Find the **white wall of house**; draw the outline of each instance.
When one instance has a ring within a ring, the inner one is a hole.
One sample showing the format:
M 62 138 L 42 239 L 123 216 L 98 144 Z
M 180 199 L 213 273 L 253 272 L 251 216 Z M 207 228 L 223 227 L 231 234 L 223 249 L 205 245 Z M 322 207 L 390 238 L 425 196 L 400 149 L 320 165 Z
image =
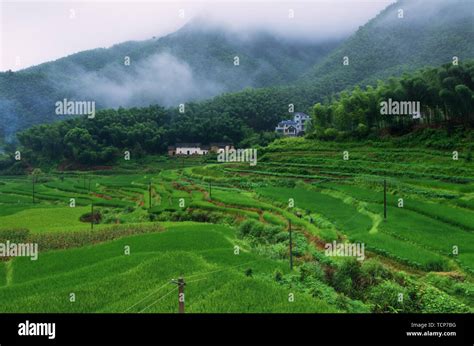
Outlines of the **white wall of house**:
M 299 134 L 301 132 L 306 131 L 307 124 L 310 119 L 311 118 L 307 115 L 303 113 L 298 113 L 294 115 L 293 120 L 293 124 L 291 125 L 287 124 L 279 123 L 275 129 L 276 133 L 281 133 L 286 136 L 295 136 Z
M 198 147 L 177 147 L 176 150 L 176 155 L 204 155 L 208 154 L 208 150 L 202 149 Z

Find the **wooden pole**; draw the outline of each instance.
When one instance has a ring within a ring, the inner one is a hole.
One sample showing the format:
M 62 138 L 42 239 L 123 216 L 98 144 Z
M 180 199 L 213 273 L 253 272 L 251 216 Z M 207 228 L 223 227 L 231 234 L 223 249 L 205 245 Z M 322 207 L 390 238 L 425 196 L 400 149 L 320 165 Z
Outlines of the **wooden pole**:
M 174 279 L 171 281 L 172 283 L 178 285 L 178 309 L 179 313 L 184 313 L 185 311 L 185 300 L 184 287 L 186 284 L 183 277 L 181 277 L 177 280 L 174 280 Z
M 149 210 L 151 207 L 151 201 L 152 193 L 152 189 L 151 180 L 149 183 L 149 189 L 148 187 L 149 193 Z
M 35 177 L 33 174 L 32 179 L 32 196 L 33 204 L 35 204 Z
M 182 277 L 178 279 L 178 295 L 179 309 L 179 313 L 184 313 L 185 311 L 185 302 L 184 289 L 185 283 L 183 278 Z
M 290 264 L 290 270 L 294 269 L 293 268 L 293 260 L 292 249 L 293 245 L 292 242 L 292 233 L 291 220 L 287 220 L 289 221 L 289 246 Z

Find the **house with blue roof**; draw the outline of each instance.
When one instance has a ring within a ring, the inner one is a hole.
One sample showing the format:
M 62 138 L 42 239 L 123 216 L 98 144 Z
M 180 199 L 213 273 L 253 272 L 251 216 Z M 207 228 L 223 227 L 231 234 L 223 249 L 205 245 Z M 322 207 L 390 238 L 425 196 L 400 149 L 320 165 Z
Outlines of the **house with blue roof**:
M 310 118 L 307 114 L 300 112 L 295 112 L 294 115 L 293 120 L 284 120 L 278 123 L 274 131 L 285 136 L 289 136 L 291 137 L 304 135 L 308 122 Z

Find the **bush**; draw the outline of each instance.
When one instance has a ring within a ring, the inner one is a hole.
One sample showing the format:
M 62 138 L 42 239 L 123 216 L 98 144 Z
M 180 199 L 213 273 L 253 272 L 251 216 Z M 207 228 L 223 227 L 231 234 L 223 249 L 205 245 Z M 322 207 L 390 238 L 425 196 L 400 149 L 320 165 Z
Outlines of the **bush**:
M 320 265 L 316 262 L 305 262 L 299 267 L 300 271 L 300 277 L 303 282 L 306 278 L 310 277 L 314 278 L 319 281 L 324 281 L 325 277 L 325 275 L 324 271 Z
M 338 135 L 338 131 L 334 128 L 326 128 L 320 135 L 320 139 L 325 140 L 335 140 Z
M 367 126 L 365 124 L 359 123 L 355 131 L 356 136 L 359 138 L 365 138 L 369 134 L 369 130 Z
M 440 259 L 441 260 L 433 260 L 425 264 L 424 266 L 427 271 L 436 271 L 438 272 L 445 271 L 449 270 L 448 263 L 447 264 L 444 260 Z
M 384 280 L 393 278 L 389 270 L 384 267 L 383 265 L 376 261 L 372 260 L 367 260 L 362 264 L 361 269 L 361 278 L 363 287 L 373 286 L 379 283 Z
M 32 233 L 24 240 L 28 242 L 37 243 L 41 251 L 46 251 L 58 249 L 64 249 L 94 244 L 132 235 L 163 231 L 163 228 L 157 224 L 151 225 L 135 225 L 131 226 L 125 225 L 118 225 L 99 230 L 91 231 L 60 232 L 48 233 Z
M 349 258 L 342 261 L 337 268 L 333 276 L 332 281 L 333 287 L 337 290 L 346 294 L 351 297 L 355 297 L 360 296 L 361 280 L 362 275 L 361 266 L 360 262 L 353 258 Z
M 0 230 L 0 242 L 5 242 L 9 240 L 10 242 L 19 243 L 25 242 L 29 234 L 29 230 L 27 229 L 8 229 L 6 230 Z
M 277 270 L 278 271 L 275 271 L 274 275 L 275 281 L 280 282 L 282 282 L 283 278 L 283 273 L 282 275 L 281 271 Z
M 278 226 L 270 225 L 266 225 L 259 222 L 255 220 L 250 219 L 241 223 L 238 230 L 240 237 L 248 237 L 252 238 L 259 243 L 267 243 L 271 244 L 276 243 L 283 238 L 282 233 L 282 227 Z
M 418 291 L 419 296 L 422 308 L 422 313 L 454 313 L 469 312 L 470 310 L 467 306 L 459 302 L 444 292 L 438 289 L 428 286 L 424 286 L 422 290 Z
M 407 289 L 392 281 L 384 281 L 378 285 L 373 287 L 368 294 L 370 301 L 374 304 L 373 309 L 374 312 L 413 312 L 410 296 Z M 400 296 L 403 300 L 399 301 Z

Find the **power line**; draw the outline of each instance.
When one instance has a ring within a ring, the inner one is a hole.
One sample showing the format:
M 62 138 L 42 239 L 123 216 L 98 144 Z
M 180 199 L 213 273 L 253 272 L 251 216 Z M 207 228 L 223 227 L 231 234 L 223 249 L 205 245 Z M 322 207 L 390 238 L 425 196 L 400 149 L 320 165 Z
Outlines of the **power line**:
M 207 278 L 200 278 L 202 279 L 191 280 L 193 281 L 189 281 L 185 282 L 188 284 L 189 283 L 205 280 L 209 279 Z
M 151 293 L 137 302 L 133 305 L 126 309 L 124 312 L 126 312 L 131 309 L 137 305 L 141 302 L 145 300 L 156 293 L 164 287 L 168 285 L 168 282 L 165 283 L 165 284 L 161 286 L 157 289 L 155 290 Z
M 266 260 L 267 259 L 260 259 L 262 260 L 257 260 L 251 261 L 237 265 L 228 267 L 221 268 L 207 272 L 203 273 L 201 273 L 189 276 L 188 278 L 191 278 L 203 276 L 223 271 L 239 267 L 245 265 Z M 157 289 L 140 300 L 125 310 L 124 313 L 125 313 L 142 302 L 158 292 L 163 288 L 168 285 L 168 282 L 167 282 L 161 286 Z M 169 294 L 174 290 L 178 288 L 177 286 L 176 288 L 171 291 L 170 291 L 153 303 L 142 310 L 139 312 L 142 312 L 151 306 L 155 304 Z M 199 278 L 197 279 L 186 282 L 189 283 L 205 280 L 208 278 Z
M 179 287 L 176 287 L 174 288 L 164 295 L 157 300 L 140 311 L 138 312 L 141 313 L 157 303 L 163 299 L 177 289 Z

